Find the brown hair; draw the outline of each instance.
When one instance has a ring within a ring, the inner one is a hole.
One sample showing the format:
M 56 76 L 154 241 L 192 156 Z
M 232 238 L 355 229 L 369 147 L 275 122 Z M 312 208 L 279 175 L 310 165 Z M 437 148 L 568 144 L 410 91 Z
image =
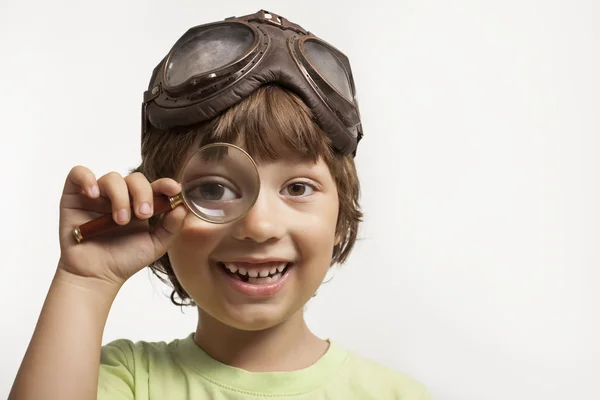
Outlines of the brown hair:
M 336 233 L 339 243 L 334 246 L 331 264 L 343 263 L 351 252 L 357 237 L 358 225 L 362 218 L 359 202 L 360 188 L 354 161 L 351 155 L 342 156 L 334 151 L 330 138 L 317 126 L 311 111 L 298 96 L 276 85 L 266 85 L 206 124 L 175 128 L 165 132 L 150 128 L 142 140 L 142 164 L 134 170 L 143 173 L 150 182 L 163 177 L 175 177 L 181 162 L 191 149 L 195 149 L 210 143 L 219 142 L 235 143 L 243 146 L 254 159 L 266 161 L 275 160 L 280 156 L 278 150 L 282 148 L 289 149 L 311 161 L 316 161 L 321 157 L 328 166 L 337 187 L 339 200 L 339 209 Z M 178 281 L 172 268 L 167 253 L 150 265 L 152 272 L 162 281 L 172 285 L 171 301 L 177 305 L 194 304 Z M 151 227 L 158 222 L 159 217 L 155 217 L 150 220 Z M 183 302 L 177 302 L 176 294 Z

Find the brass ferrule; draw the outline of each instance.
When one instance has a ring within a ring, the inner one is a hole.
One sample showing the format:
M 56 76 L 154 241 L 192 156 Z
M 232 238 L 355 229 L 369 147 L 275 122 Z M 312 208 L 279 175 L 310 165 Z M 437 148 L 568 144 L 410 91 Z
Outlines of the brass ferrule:
M 83 236 L 82 235 L 79 227 L 75 227 L 73 231 L 73 235 L 77 242 L 79 243 L 83 240 Z

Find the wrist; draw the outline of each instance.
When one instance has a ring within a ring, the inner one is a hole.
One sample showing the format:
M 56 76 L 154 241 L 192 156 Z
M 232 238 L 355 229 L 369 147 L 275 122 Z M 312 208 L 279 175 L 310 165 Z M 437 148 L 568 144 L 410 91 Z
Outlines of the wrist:
M 58 267 L 54 277 L 54 282 L 60 285 L 70 286 L 76 288 L 92 293 L 96 294 L 102 297 L 106 297 L 114 299 L 122 286 L 122 283 L 106 280 L 96 277 L 88 277 L 77 275 L 63 268 Z

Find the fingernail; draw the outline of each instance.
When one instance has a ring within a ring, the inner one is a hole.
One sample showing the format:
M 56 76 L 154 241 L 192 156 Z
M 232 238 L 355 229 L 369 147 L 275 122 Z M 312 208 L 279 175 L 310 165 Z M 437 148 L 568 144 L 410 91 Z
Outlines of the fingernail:
M 117 220 L 119 220 L 121 222 L 127 222 L 128 212 L 126 209 L 120 209 L 117 213 Z
M 151 213 L 151 208 L 149 203 L 147 202 L 143 202 L 139 207 L 139 211 L 141 214 L 148 215 Z
M 99 189 L 98 185 L 94 185 L 90 190 L 91 194 L 93 197 L 97 197 L 99 194 Z

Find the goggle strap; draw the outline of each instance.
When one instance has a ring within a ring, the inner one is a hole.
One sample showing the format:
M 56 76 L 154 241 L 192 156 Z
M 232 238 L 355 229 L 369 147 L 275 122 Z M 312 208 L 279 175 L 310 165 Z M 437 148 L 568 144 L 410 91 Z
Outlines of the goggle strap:
M 157 97 L 162 93 L 162 86 L 160 82 L 157 86 L 155 86 L 150 90 L 148 90 L 144 92 L 143 101 L 145 103 L 147 103 L 153 100 Z

